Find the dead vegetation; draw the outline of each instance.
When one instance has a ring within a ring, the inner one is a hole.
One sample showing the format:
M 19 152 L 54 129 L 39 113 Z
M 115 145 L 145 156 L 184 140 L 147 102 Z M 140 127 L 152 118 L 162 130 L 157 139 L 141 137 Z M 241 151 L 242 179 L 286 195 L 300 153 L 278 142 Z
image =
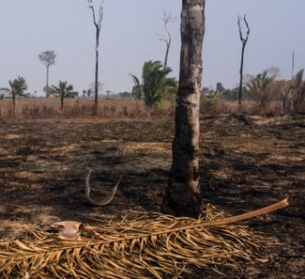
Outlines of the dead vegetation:
M 67 220 L 72 220 L 104 228 L 125 218 L 132 221 L 147 212 L 158 212 L 167 181 L 171 160 L 171 143 L 173 136 L 173 121 L 170 111 L 165 114 L 150 117 L 127 118 L 113 117 L 70 117 L 57 116 L 53 118 L 18 118 L 14 120 L 5 117 L 1 117 L 0 159 L 0 239 L 8 241 L 16 238 L 25 240 L 25 225 L 33 229 L 48 228 L 51 223 Z M 289 196 L 290 207 L 244 222 L 251 229 L 276 238 L 279 244 L 261 248 L 266 262 L 246 262 L 241 259 L 235 259 L 240 269 L 236 270 L 223 266 L 218 268 L 219 272 L 225 274 L 230 278 L 284 278 L 301 278 L 304 273 L 305 219 L 304 205 L 305 155 L 305 121 L 303 115 L 261 116 L 233 113 L 221 115 L 215 113 L 201 117 L 201 173 L 203 192 L 203 208 L 210 202 L 220 211 L 235 215 L 263 207 Z M 113 202 L 105 207 L 92 207 L 85 200 L 85 178 L 89 168 L 93 168 L 92 187 L 95 193 L 105 196 L 122 175 L 124 175 Z M 200 269 L 191 265 L 191 274 L 181 274 L 181 278 L 215 278 L 214 265 Z M 122 111 L 117 106 L 115 112 Z M 133 107 L 126 107 L 130 112 Z
M 7 278 L 27 276 L 29 278 L 64 278 L 71 276 L 84 279 L 88 278 L 89 274 L 95 278 L 166 278 L 178 278 L 186 273 L 190 273 L 190 266 L 194 265 L 200 268 L 207 268 L 211 267 L 218 273 L 218 266 L 225 266 L 236 269 L 240 267 L 237 260 L 244 260 L 264 263 L 269 261 L 259 257 L 259 251 L 263 245 L 276 245 L 276 240 L 261 234 L 255 234 L 245 226 L 231 224 L 251 217 L 265 214 L 288 205 L 287 200 L 278 203 L 263 209 L 233 217 L 228 217 L 223 213 L 218 213 L 213 206 L 209 205 L 206 210 L 198 220 L 159 214 L 144 214 L 139 220 L 126 220 L 106 226 L 83 226 L 79 232 L 80 222 L 71 221 L 57 222 L 51 227 L 61 226 L 65 228 L 57 235 L 41 230 L 34 230 L 30 233 L 35 237 L 23 241 L 15 240 L 9 243 L 0 243 L 0 273 L 2 278 Z

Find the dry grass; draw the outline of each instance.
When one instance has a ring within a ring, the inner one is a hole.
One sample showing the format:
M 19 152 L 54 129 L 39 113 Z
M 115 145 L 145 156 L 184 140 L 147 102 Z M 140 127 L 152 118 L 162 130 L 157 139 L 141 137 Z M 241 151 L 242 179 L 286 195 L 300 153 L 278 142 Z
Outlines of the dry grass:
M 64 104 L 64 109 L 60 111 L 60 103 L 59 99 L 53 98 L 28 98 L 26 99 L 18 99 L 16 104 L 15 115 L 15 119 L 20 120 L 55 119 L 62 119 L 77 118 L 82 119 L 86 118 L 119 119 L 140 119 L 157 118 L 155 119 L 174 117 L 174 107 L 173 103 L 169 101 L 164 101 L 161 105 L 155 106 L 149 118 L 144 103 L 130 98 L 104 99 L 99 99 L 99 106 L 96 116 L 94 113 L 93 98 L 66 99 Z M 267 114 L 278 115 L 283 113 L 282 103 L 278 101 L 274 101 L 265 108 L 260 107 L 254 101 L 248 100 L 244 100 L 240 109 L 237 101 L 228 101 L 220 99 L 212 107 L 208 108 L 201 106 L 201 114 L 206 115 L 217 115 L 225 113 L 231 113 L 240 112 L 255 115 L 269 115 Z M 11 99 L 0 100 L 0 119 L 13 119 L 12 101 Z
M 30 98 L 26 99 L 22 98 L 17 100 L 15 114 L 15 119 L 37 119 L 66 118 L 88 118 L 92 117 L 94 112 L 93 99 L 89 98 L 66 99 L 64 103 L 64 109 L 60 111 L 60 104 L 59 99 L 53 98 Z M 146 113 L 144 105 L 142 102 L 138 102 L 130 98 L 120 98 L 116 99 L 99 99 L 99 108 L 95 117 L 110 118 L 129 118 L 146 117 Z M 0 100 L 0 118 L 5 119 L 12 118 L 13 114 L 12 107 L 12 102 L 10 99 Z M 155 110 L 155 114 L 159 113 L 162 107 Z M 166 106 L 164 110 L 167 110 Z

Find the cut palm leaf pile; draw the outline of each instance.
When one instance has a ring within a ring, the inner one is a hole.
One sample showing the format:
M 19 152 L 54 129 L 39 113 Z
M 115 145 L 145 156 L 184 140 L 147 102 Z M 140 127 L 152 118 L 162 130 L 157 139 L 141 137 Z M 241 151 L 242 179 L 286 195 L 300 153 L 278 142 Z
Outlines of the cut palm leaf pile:
M 73 241 L 65 241 L 59 238 L 57 234 L 40 230 L 32 230 L 29 238 L 0 243 L 0 278 L 26 278 L 30 279 L 71 278 L 111 278 L 116 279 L 129 278 L 179 278 L 192 265 L 201 268 L 209 267 L 217 270 L 217 266 L 222 265 L 238 268 L 242 260 L 255 261 L 259 256 L 260 246 L 272 243 L 274 239 L 253 232 L 247 227 L 243 225 L 233 225 L 232 223 L 256 216 L 261 215 L 288 205 L 287 199 L 278 203 L 262 209 L 233 217 L 229 217 L 223 213 L 218 212 L 213 206 L 208 206 L 201 218 L 197 219 L 176 217 L 158 214 L 152 214 L 144 216 L 136 220 L 126 220 L 106 226 L 95 226 L 85 225 L 80 228 L 81 239 Z

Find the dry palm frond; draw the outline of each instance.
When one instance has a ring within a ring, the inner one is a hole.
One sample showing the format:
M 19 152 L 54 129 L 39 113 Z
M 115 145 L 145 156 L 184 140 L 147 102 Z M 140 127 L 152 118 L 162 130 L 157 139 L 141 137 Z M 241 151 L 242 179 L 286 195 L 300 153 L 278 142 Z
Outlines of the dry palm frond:
M 214 207 L 208 206 L 204 217 L 198 219 L 184 218 L 158 214 L 151 216 L 146 216 L 134 221 L 125 221 L 104 227 L 94 226 L 84 226 L 81 231 L 81 238 L 77 241 L 62 241 L 55 234 L 38 230 L 32 231 L 34 239 L 17 240 L 7 243 L 0 244 L 0 278 L 78 278 L 82 279 L 93 278 L 157 278 L 161 279 L 166 277 L 179 278 L 182 272 L 186 272 L 189 265 L 194 265 L 202 268 L 208 266 L 216 267 L 220 264 L 237 267 L 239 259 L 253 260 L 260 246 L 270 240 L 264 236 L 252 233 L 247 227 L 232 225 L 232 223 L 269 212 L 288 205 L 287 199 L 283 201 L 263 209 L 232 217 L 228 217 L 224 214 L 216 211 Z
M 276 80 L 276 74 L 269 75 L 268 71 L 264 71 L 263 73 L 258 75 L 254 77 L 249 76 L 249 77 L 245 84 L 249 92 L 250 97 L 261 107 L 263 108 L 267 107 L 270 103 L 279 93 L 279 87 L 277 83 L 275 82 Z
M 289 99 L 291 106 L 290 110 L 294 112 L 298 112 L 301 106 L 304 102 L 305 98 L 305 83 L 301 80 L 303 79 L 303 75 L 304 69 L 303 69 L 299 71 L 290 82 Z

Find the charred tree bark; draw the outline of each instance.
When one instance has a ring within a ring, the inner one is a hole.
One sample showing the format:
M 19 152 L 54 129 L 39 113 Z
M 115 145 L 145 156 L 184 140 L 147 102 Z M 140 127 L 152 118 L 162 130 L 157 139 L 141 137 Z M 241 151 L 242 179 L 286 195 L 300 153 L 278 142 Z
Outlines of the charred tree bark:
M 61 106 L 60 109 L 62 110 L 64 106 L 64 94 L 61 94 L 60 97 Z
M 180 71 L 175 118 L 175 136 L 172 147 L 172 154 L 173 156 L 167 190 L 163 199 L 161 211 L 164 213 L 180 216 L 186 216 L 197 217 L 200 213 L 201 197 L 201 193 L 199 177 L 199 139 L 200 135 L 199 126 L 199 115 L 202 69 L 202 48 L 205 29 L 205 21 L 204 14 L 205 0 L 183 0 L 181 19 L 181 35 L 182 43 L 180 57 Z
M 95 114 L 97 113 L 98 103 L 98 79 L 99 65 L 98 60 L 99 62 L 99 49 L 98 51 L 99 46 L 99 42 L 100 28 L 97 27 L 96 30 L 96 39 L 95 56 L 95 99 L 94 103 L 95 109 Z

